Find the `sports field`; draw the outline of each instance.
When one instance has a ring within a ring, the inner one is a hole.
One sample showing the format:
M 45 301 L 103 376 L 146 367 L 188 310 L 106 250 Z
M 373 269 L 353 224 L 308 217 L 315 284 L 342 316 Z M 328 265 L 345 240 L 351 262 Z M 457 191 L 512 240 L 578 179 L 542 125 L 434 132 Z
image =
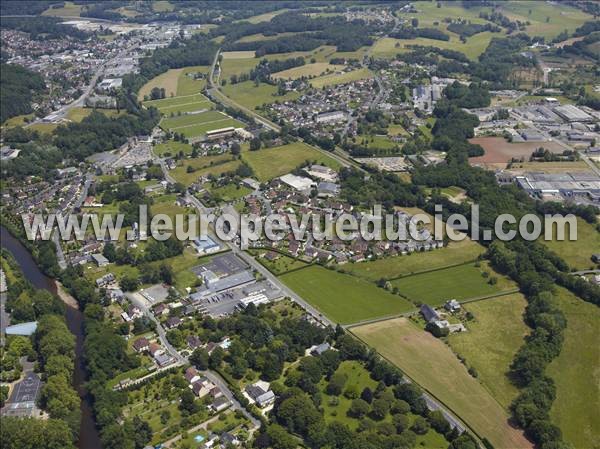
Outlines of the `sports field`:
M 515 293 L 463 305 L 465 309 L 474 315 L 474 320 L 467 322 L 468 331 L 464 332 L 451 334 L 448 339 L 451 348 L 458 354 L 464 357 L 468 366 L 475 368 L 481 381 L 497 401 L 506 409 L 518 393 L 518 389 L 511 383 L 507 375 L 514 356 L 523 343 L 524 338 L 530 330 L 523 320 L 523 315 L 527 302 L 521 293 Z
M 370 319 L 404 313 L 414 309 L 414 306 L 404 299 L 385 290 L 377 287 L 372 283 L 316 265 L 279 276 L 281 280 L 288 286 L 329 318 L 342 324 L 347 324 Z
M 146 107 L 152 106 L 157 108 L 162 113 L 167 116 L 181 112 L 182 113 L 198 111 L 209 109 L 213 106 L 212 102 L 203 95 L 199 93 L 198 94 L 194 94 L 162 99 L 143 102 Z
M 341 73 L 334 73 L 325 75 L 315 78 L 310 81 L 311 85 L 316 88 L 320 88 L 328 86 L 333 86 L 363 79 L 372 78 L 373 74 L 368 68 L 361 68 L 353 71 Z
M 300 96 L 300 92 L 289 92 L 281 96 L 277 94 L 277 87 L 266 83 L 260 83 L 257 87 L 252 80 L 234 84 L 229 83 L 220 89 L 225 95 L 235 102 L 249 109 L 253 110 L 258 106 L 273 103 L 277 101 L 281 102 L 298 98 Z
M 405 318 L 397 318 L 353 328 L 352 332 L 397 366 L 418 384 L 431 393 L 459 416 L 482 437 L 487 437 L 496 449 L 532 448 L 532 444 L 526 440 L 521 431 L 511 427 L 508 421 L 508 414 L 479 381 L 468 374 L 467 369 L 444 343 L 418 327 Z
M 557 393 L 550 415 L 553 422 L 561 428 L 564 439 L 576 448 L 595 448 L 600 440 L 600 427 L 597 420 L 600 415 L 600 347 L 600 337 L 598 331 L 600 327 L 600 310 L 597 306 L 583 301 L 564 289 L 558 288 L 556 296 L 561 309 L 564 313 L 568 322 L 564 337 L 564 343 L 560 354 L 549 366 L 546 372 L 555 382 Z
M 272 74 L 272 78 L 277 79 L 296 79 L 304 77 L 318 76 L 323 74 L 328 71 L 333 72 L 337 70 L 341 70 L 344 66 L 340 65 L 334 65 L 324 62 L 315 62 L 317 63 L 306 64 L 302 66 L 296 67 Z
M 138 95 L 138 100 L 143 101 L 145 97 L 149 97 L 152 89 L 156 87 L 165 89 L 165 96 L 169 97 L 177 95 L 177 89 L 179 77 L 183 69 L 171 69 L 166 72 L 159 75 L 149 81 L 140 88 Z
M 295 142 L 286 145 L 275 147 L 261 149 L 257 151 L 244 151 L 241 158 L 248 163 L 252 168 L 259 181 L 263 182 L 288 173 L 306 161 L 309 161 L 326 165 L 331 168 L 336 170 L 340 168 L 340 164 L 335 160 L 316 149 L 302 142 Z
M 387 258 L 378 259 L 373 261 L 349 264 L 342 266 L 343 270 L 364 278 L 374 281 L 381 279 L 381 278 L 390 279 L 400 276 L 468 262 L 474 260 L 486 250 L 482 246 L 468 239 L 458 242 L 451 242 L 446 247 L 431 251 Z
M 391 281 L 392 286 L 398 288 L 400 293 L 414 301 L 434 305 L 440 305 L 449 299 L 463 300 L 491 295 L 516 287 L 512 283 L 505 279 L 495 285 L 490 285 L 487 279 L 481 274 L 485 271 L 490 274 L 490 270 L 475 266 L 475 264 L 466 264 L 458 266 L 405 277 Z M 501 276 L 492 272 L 491 276 L 499 277 Z
M 164 119 L 160 125 L 163 129 L 178 133 L 182 133 L 185 137 L 189 138 L 201 136 L 205 134 L 209 131 L 230 127 L 239 128 L 246 126 L 241 122 L 225 114 L 218 111 L 208 111 L 195 114 L 190 114 Z
M 553 251 L 562 257 L 569 266 L 578 270 L 593 269 L 597 267 L 591 259 L 592 254 L 600 252 L 600 233 L 590 224 L 577 217 L 577 240 L 572 241 L 566 240 L 560 241 L 556 240 L 548 241 L 544 240 L 542 235 L 540 242 Z M 568 239 L 568 230 L 564 235 Z M 552 234 L 556 237 L 556 229 Z

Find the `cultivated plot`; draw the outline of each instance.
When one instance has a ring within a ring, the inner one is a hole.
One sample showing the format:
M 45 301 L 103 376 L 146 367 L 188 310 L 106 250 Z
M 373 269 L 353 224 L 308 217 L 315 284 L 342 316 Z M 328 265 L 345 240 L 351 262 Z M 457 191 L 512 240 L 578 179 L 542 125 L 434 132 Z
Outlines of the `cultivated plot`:
M 344 274 L 318 266 L 314 265 L 300 270 L 285 274 L 280 277 L 282 281 L 332 320 L 343 324 L 347 324 L 380 317 L 396 315 L 414 310 L 414 306 L 404 299 L 378 287 L 374 284 L 352 276 Z
M 532 444 L 524 437 L 522 432 L 511 426 L 508 421 L 508 414 L 479 381 L 470 375 L 451 350 L 440 340 L 419 328 L 405 318 L 397 318 L 353 328 L 352 332 L 394 364 L 458 415 L 481 436 L 488 438 L 494 447 L 499 449 L 532 448 Z

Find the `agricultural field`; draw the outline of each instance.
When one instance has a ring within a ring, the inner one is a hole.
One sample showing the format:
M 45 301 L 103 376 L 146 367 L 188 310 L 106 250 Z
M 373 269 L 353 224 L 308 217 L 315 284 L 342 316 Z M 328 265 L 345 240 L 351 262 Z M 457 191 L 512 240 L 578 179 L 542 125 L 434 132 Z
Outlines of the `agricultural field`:
M 177 89 L 179 76 L 184 69 L 178 68 L 180 69 L 171 69 L 166 72 L 159 75 L 149 81 L 141 87 L 138 96 L 138 100 L 142 102 L 145 98 L 149 98 L 152 89 L 156 87 L 165 89 L 165 93 L 166 97 L 172 97 L 177 95 Z
M 91 108 L 77 107 L 69 110 L 66 118 L 74 122 L 81 122 L 85 118 L 95 111 L 99 112 L 109 117 L 114 117 L 128 113 L 125 109 L 120 110 L 114 109 L 97 109 Z
M 272 78 L 277 79 L 296 79 L 306 77 L 320 76 L 326 72 L 331 72 L 342 69 L 343 65 L 334 65 L 324 62 L 315 62 L 317 63 L 306 64 L 302 66 L 296 67 L 272 74 Z
M 260 59 L 252 57 L 247 58 L 230 59 L 223 59 L 220 64 L 221 70 L 220 79 L 229 82 L 231 75 L 240 75 L 244 73 L 249 73 L 260 61 Z
M 50 7 L 42 13 L 43 16 L 62 17 L 73 17 L 80 16 L 82 8 L 82 5 L 79 5 L 72 2 L 65 2 L 61 5 L 59 4 L 55 5 L 60 7 Z
M 11 127 L 20 126 L 24 126 L 29 122 L 27 121 L 35 119 L 35 115 L 32 113 L 33 114 L 20 115 L 12 117 L 6 120 L 2 125 L 2 127 L 10 128 Z
M 523 295 L 519 293 L 515 293 L 465 304 L 464 309 L 474 315 L 474 319 L 466 324 L 468 331 L 451 334 L 448 338 L 449 345 L 455 353 L 465 358 L 467 366 L 472 367 L 477 371 L 479 379 L 497 401 L 507 410 L 510 404 L 518 394 L 518 389 L 509 381 L 508 372 L 514 356 L 523 343 L 530 329 L 523 321 L 523 314 L 527 303 Z
M 244 151 L 241 158 L 250 165 L 259 181 L 263 182 L 288 173 L 306 161 L 313 161 L 317 163 L 326 165 L 333 169 L 337 169 L 341 166 L 338 162 L 320 151 L 302 142 L 296 142 L 277 147 L 266 148 L 255 151 Z
M 557 173 L 561 173 L 566 171 L 573 172 L 589 172 L 590 168 L 585 161 L 562 161 L 560 162 L 518 162 L 512 163 L 509 170 L 513 173 L 523 173 L 532 171 L 550 174 Z
M 50 134 L 60 125 L 57 123 L 45 123 L 39 122 L 41 123 L 35 123 L 29 126 L 28 129 L 39 132 L 41 134 Z
M 177 181 L 188 187 L 200 177 L 212 174 L 216 176 L 226 172 L 233 171 L 239 166 L 240 162 L 232 159 L 231 155 L 227 154 L 213 156 L 201 156 L 197 158 L 184 160 L 181 165 L 170 171 L 170 175 Z
M 202 135 L 209 131 L 228 127 L 243 128 L 245 125 L 241 122 L 219 111 L 208 111 L 195 114 L 190 114 L 163 119 L 160 125 L 163 129 L 173 132 L 181 133 L 186 137 L 197 137 Z
M 172 114 L 199 111 L 213 108 L 213 103 L 201 94 L 195 94 L 175 97 L 143 102 L 146 107 L 152 106 L 157 108 L 161 113 L 168 116 Z
M 561 241 L 556 240 L 556 229 L 553 230 L 553 236 L 554 240 L 548 241 L 544 240 L 543 236 L 540 238 L 540 242 L 551 250 L 560 255 L 570 267 L 579 270 L 593 269 L 597 267 L 591 259 L 592 254 L 600 249 L 600 233 L 595 229 L 594 225 L 588 223 L 577 216 L 577 240 L 571 241 L 568 240 L 568 229 L 565 233 L 565 240 Z
M 223 52 L 221 53 L 223 60 L 236 59 L 242 59 L 255 58 L 255 51 L 231 51 L 227 52 Z
M 285 284 L 318 309 L 325 315 L 334 321 L 345 324 L 381 317 L 396 315 L 413 310 L 414 306 L 404 299 L 374 285 L 367 281 L 318 266 L 312 266 L 279 276 Z
M 391 281 L 392 286 L 398 288 L 400 294 L 418 303 L 425 303 L 431 305 L 440 305 L 449 299 L 464 300 L 492 295 L 515 289 L 515 285 L 507 279 L 503 278 L 489 269 L 482 263 L 479 268 L 474 264 L 466 264 L 440 270 L 404 277 Z M 488 280 L 493 277 L 498 278 L 497 284 L 491 286 Z M 484 277 L 484 273 L 488 273 L 488 277 Z
M 186 67 L 180 72 L 177 85 L 177 95 L 179 96 L 190 95 L 200 93 L 202 89 L 206 86 L 206 78 L 195 79 L 193 75 L 200 74 L 207 75 L 209 70 L 209 66 L 194 66 L 192 67 Z
M 532 448 L 532 444 L 524 437 L 523 433 L 510 425 L 508 421 L 508 414 L 483 385 L 469 374 L 466 367 L 461 363 L 445 343 L 419 328 L 404 317 L 352 328 L 352 332 L 369 345 L 373 347 L 384 357 L 396 365 L 414 381 L 438 399 L 461 418 L 479 435 L 488 439 L 497 449 Z
M 289 100 L 293 100 L 299 97 L 301 93 L 292 91 L 282 95 L 277 95 L 277 87 L 266 83 L 260 83 L 257 87 L 252 80 L 234 84 L 229 83 L 221 89 L 223 93 L 233 101 L 251 110 L 257 109 L 256 107 L 276 102 L 277 101 L 281 102 Z
M 515 143 L 509 142 L 502 137 L 478 137 L 469 139 L 470 143 L 481 145 L 486 153 L 482 156 L 468 158 L 472 165 L 488 165 L 493 166 L 496 164 L 502 164 L 503 169 L 512 158 L 521 158 L 529 159 L 532 153 L 541 146 L 541 142 L 521 142 Z M 553 153 L 562 153 L 565 149 L 555 142 L 550 141 L 543 143 L 544 148 Z
M 282 13 L 287 11 L 287 9 L 280 9 L 282 10 L 278 10 L 267 13 L 261 14 L 262 15 L 253 16 L 249 18 L 240 20 L 240 21 L 244 21 L 249 22 L 254 24 L 262 22 L 268 22 L 274 17 Z
M 464 263 L 472 261 L 478 258 L 485 250 L 482 246 L 468 239 L 465 239 L 459 242 L 451 242 L 443 248 L 431 251 L 419 253 L 414 253 L 409 255 L 378 259 L 374 261 L 347 264 L 342 267 L 343 270 L 355 275 L 372 281 L 376 281 L 382 278 L 389 279 L 393 279 L 402 276 Z
M 372 78 L 373 74 L 368 68 L 361 68 L 353 71 L 341 73 L 334 73 L 320 76 L 311 80 L 310 83 L 314 88 L 321 88 L 329 86 L 333 86 L 359 80 Z
M 154 153 L 161 157 L 165 157 L 174 156 L 182 152 L 186 155 L 190 155 L 193 149 L 191 145 L 186 143 L 170 140 L 154 146 L 153 149 Z
M 551 362 L 545 373 L 555 380 L 557 394 L 550 413 L 552 421 L 561 428 L 565 440 L 576 448 L 594 448 L 600 440 L 600 428 L 597 423 L 600 412 L 600 371 L 598 367 L 600 363 L 600 340 L 598 332 L 598 324 L 600 320 L 600 309 L 595 305 L 583 301 L 564 289 L 558 288 L 557 293 L 558 304 L 565 315 L 568 323 L 565 331 L 563 347 L 559 356 Z

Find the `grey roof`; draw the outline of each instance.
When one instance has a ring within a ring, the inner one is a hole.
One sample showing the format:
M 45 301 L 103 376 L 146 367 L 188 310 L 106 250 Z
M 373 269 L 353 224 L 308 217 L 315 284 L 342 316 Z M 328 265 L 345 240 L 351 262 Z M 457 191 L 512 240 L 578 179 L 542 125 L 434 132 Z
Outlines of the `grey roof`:
M 425 320 L 429 322 L 432 321 L 440 319 L 438 314 L 433 308 L 426 304 L 423 304 L 420 309 L 420 311 L 425 319 Z
M 261 395 L 256 398 L 256 402 L 260 405 L 266 404 L 274 400 L 275 396 L 274 391 L 270 390 L 265 393 Z

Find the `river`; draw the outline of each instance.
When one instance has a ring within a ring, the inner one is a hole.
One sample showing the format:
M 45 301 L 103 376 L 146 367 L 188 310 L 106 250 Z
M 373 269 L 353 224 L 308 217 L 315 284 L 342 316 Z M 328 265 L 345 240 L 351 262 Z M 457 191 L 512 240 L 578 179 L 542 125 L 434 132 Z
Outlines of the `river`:
M 101 444 L 98 432 L 93 417 L 90 399 L 85 390 L 86 375 L 83 363 L 83 315 L 79 309 L 66 304 L 65 311 L 67 325 L 71 333 L 76 337 L 75 360 L 75 366 L 73 378 L 73 383 L 81 398 L 81 420 L 78 445 L 78 449 L 101 449 Z M 57 293 L 57 285 L 55 281 L 41 272 L 27 248 L 17 239 L 10 234 L 6 228 L 0 226 L 0 236 L 1 246 L 10 252 L 18 263 L 28 281 L 38 289 L 45 289 L 55 294 Z

